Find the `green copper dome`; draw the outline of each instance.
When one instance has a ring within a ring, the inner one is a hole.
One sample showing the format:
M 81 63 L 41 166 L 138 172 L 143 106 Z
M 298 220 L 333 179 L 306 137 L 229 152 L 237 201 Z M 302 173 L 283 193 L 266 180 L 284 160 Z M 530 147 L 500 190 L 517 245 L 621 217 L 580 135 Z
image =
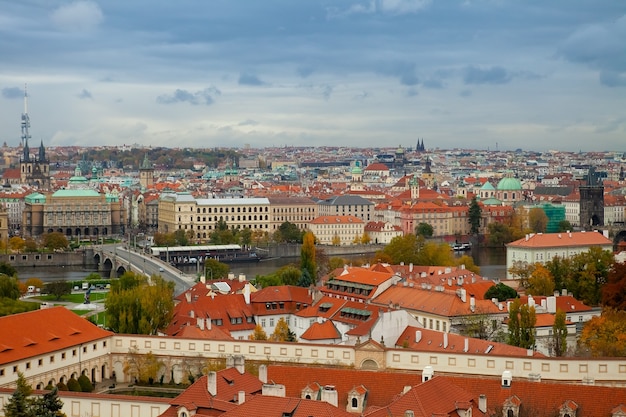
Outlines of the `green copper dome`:
M 521 183 L 518 179 L 510 177 L 505 177 L 500 180 L 497 186 L 497 190 L 516 191 L 521 191 L 522 189 Z

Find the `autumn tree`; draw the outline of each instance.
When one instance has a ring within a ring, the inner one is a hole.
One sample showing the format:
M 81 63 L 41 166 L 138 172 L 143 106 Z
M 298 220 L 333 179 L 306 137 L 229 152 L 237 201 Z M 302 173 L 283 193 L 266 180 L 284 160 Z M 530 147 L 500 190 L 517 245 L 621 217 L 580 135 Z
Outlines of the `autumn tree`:
M 555 287 L 553 278 L 549 270 L 541 264 L 535 264 L 534 269 L 524 284 L 527 294 L 535 296 L 548 296 L 553 295 Z
M 532 231 L 536 233 L 545 233 L 547 226 L 548 222 L 548 218 L 545 212 L 542 208 L 538 207 L 534 207 L 529 210 L 529 226 Z
M 460 333 L 465 336 L 484 340 L 501 341 L 504 339 L 501 323 L 499 320 L 493 318 L 490 313 L 477 310 L 473 314 L 462 317 L 459 325 Z
M 519 299 L 515 299 L 509 306 L 508 335 L 508 344 L 528 349 L 534 348 L 535 343 L 535 331 L 536 317 L 535 308 L 521 303 Z
M 470 202 L 468 216 L 468 220 L 470 224 L 470 234 L 475 235 L 479 234 L 482 214 L 480 205 L 478 203 L 475 195 Z
M 268 336 L 263 328 L 260 324 L 257 324 L 254 329 L 253 334 L 249 335 L 249 339 L 252 340 L 263 341 L 268 340 Z
M 155 246 L 161 247 L 172 246 L 176 246 L 176 238 L 174 234 L 172 233 L 167 233 L 155 232 L 153 236 Z
M 559 357 L 564 356 L 567 351 L 567 334 L 568 332 L 566 322 L 566 315 L 564 311 L 557 309 L 555 316 L 554 321 L 552 328 L 552 336 L 550 341 L 551 349 L 554 353 L 554 355 Z
M 290 330 L 288 325 L 284 318 L 281 317 L 276 324 L 275 329 L 270 338 L 271 341 L 284 342 L 295 342 L 296 340 L 295 334 Z
M 24 251 L 28 253 L 33 253 L 38 251 L 39 247 L 36 241 L 31 237 L 27 237 L 25 240 Z
M 511 227 L 503 223 L 498 222 L 488 223 L 487 230 L 487 237 L 489 246 L 499 247 L 511 242 L 516 239 L 514 231 Z
M 620 262 L 614 262 L 608 274 L 607 280 L 602 289 L 602 306 L 612 308 L 618 310 L 626 310 L 626 263 Z
M 569 258 L 564 258 L 556 256 L 549 260 L 545 263 L 545 267 L 549 270 L 553 278 L 555 290 L 561 291 L 574 273 L 572 264 L 572 260 Z
M 316 253 L 315 242 L 315 238 L 312 232 L 306 232 L 303 237 L 303 242 L 301 247 L 300 260 L 300 268 L 303 272 L 307 271 L 308 275 L 314 284 L 317 279 Z
M 462 266 L 467 270 L 472 272 L 476 274 L 480 274 L 480 267 L 476 265 L 475 266 L 474 260 L 471 256 L 467 255 L 462 255 L 461 257 L 455 258 L 455 265 L 460 267 L 461 266 Z
M 27 288 L 31 286 L 41 289 L 44 287 L 44 283 L 41 279 L 34 277 L 30 277 L 32 278 L 28 278 L 23 285 Z
M 418 259 L 419 253 L 424 243 L 424 238 L 419 238 L 413 234 L 407 234 L 403 236 L 396 236 L 382 249 L 381 253 L 387 255 L 390 260 L 389 262 L 393 264 L 399 264 L 403 261 L 406 265 L 410 263 L 419 264 Z M 376 257 L 380 258 L 377 253 Z
M 49 250 L 65 250 L 69 248 L 69 242 L 67 238 L 63 233 L 59 232 L 50 232 L 52 233 L 47 233 L 42 236 L 42 241 L 43 247 Z
M 590 354 L 595 357 L 622 357 L 626 356 L 626 311 L 622 310 L 620 311 L 610 308 L 604 308 L 601 316 L 597 316 L 586 322 L 582 330 L 579 340 L 580 346 L 588 349 Z
M 204 264 L 204 269 L 207 279 L 215 280 L 225 278 L 227 277 L 230 271 L 230 267 L 228 264 L 220 262 L 218 260 L 211 258 L 207 258 Z
M 18 236 L 14 236 L 9 239 L 9 248 L 13 251 L 19 253 L 20 253 L 24 250 L 26 242 L 25 241 L 22 237 Z
M 111 290 L 105 302 L 107 324 L 113 331 L 121 333 L 153 335 L 166 328 L 172 318 L 174 304 L 173 300 L 174 290 L 174 283 L 163 279 L 159 276 L 152 276 L 150 285 L 146 279 L 131 272 L 126 272 L 119 281 L 112 283 Z
M 450 266 L 457 265 L 454 255 L 447 243 L 424 242 L 421 246 L 417 255 L 417 260 L 416 264 L 421 265 L 443 265 Z
M 425 238 L 429 238 L 433 236 L 434 231 L 432 226 L 428 223 L 420 222 L 415 228 L 415 235 L 424 237 Z
M 164 366 L 164 362 L 161 360 L 151 351 L 145 354 L 140 354 L 135 346 L 129 349 L 129 353 L 124 364 L 123 372 L 132 378 L 136 378 L 138 381 L 152 385 L 157 378 L 160 369 Z

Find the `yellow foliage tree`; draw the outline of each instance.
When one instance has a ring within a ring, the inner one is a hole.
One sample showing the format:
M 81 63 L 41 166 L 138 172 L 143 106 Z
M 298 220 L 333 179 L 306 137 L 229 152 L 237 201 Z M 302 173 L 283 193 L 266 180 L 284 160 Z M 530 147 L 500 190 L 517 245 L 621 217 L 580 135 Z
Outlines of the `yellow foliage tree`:
M 622 357 L 626 356 L 626 311 L 620 311 L 608 308 L 604 308 L 601 316 L 595 317 L 588 321 L 583 327 L 579 341 L 580 346 L 587 348 L 592 356 Z
M 553 294 L 555 289 L 555 283 L 551 273 L 547 268 L 540 264 L 535 264 L 534 268 L 527 280 L 525 284 L 526 292 L 531 295 L 536 295 L 549 296 Z
M 253 332 L 249 337 L 250 340 L 256 340 L 261 341 L 268 340 L 268 337 L 266 333 L 263 328 L 260 324 L 257 324 Z

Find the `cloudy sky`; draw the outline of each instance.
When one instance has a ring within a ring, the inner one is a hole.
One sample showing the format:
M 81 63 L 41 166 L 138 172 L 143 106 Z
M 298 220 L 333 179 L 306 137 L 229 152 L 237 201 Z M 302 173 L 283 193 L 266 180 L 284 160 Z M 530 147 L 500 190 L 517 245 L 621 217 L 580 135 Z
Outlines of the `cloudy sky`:
M 49 146 L 102 144 L 111 145 L 134 144 L 173 147 L 327 145 L 412 147 L 422 137 L 427 148 L 521 149 L 532 150 L 626 150 L 626 2 L 617 0 L 172 0 L 0 0 L 0 142 L 18 145 L 25 83 L 28 87 L 32 142 Z

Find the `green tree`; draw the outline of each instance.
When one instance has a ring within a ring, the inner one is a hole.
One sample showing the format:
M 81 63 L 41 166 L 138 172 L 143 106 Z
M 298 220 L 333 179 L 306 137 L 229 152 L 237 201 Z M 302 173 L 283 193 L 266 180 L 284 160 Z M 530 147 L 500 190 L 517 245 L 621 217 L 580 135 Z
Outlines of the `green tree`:
M 250 340 L 264 341 L 269 339 L 266 333 L 259 323 L 258 325 L 257 323 L 253 332 L 249 337 Z
M 13 277 L 17 275 L 17 270 L 11 265 L 6 262 L 0 262 L 0 274 L 2 274 L 6 275 L 10 277 Z
M 495 285 L 491 286 L 484 294 L 484 298 L 488 300 L 493 298 L 497 298 L 499 302 L 505 301 L 511 299 L 517 298 L 518 296 L 516 290 L 509 286 L 508 286 L 501 282 L 500 282 Z
M 468 214 L 468 220 L 470 224 L 470 232 L 472 235 L 476 235 L 480 232 L 481 215 L 482 217 L 481 208 L 479 204 L 478 204 L 476 196 L 474 196 L 470 203 Z
M 487 312 L 482 312 L 477 310 L 472 315 L 468 315 L 461 318 L 460 329 L 460 333 L 465 336 L 486 340 L 499 341 L 503 338 L 501 322 L 495 319 Z
M 301 243 L 303 242 L 304 233 L 294 224 L 290 222 L 286 221 L 281 224 L 278 229 L 274 236 L 274 240 L 278 242 Z
M 284 318 L 281 317 L 277 323 L 274 331 L 270 337 L 270 341 L 287 342 L 295 342 L 295 335 L 289 328 Z
M 571 224 L 568 220 L 561 220 L 558 224 L 558 232 L 567 232 L 572 230 L 573 228 Z
M 488 238 L 488 242 L 490 246 L 499 247 L 511 242 L 515 240 L 516 238 L 515 232 L 513 228 L 503 223 L 497 222 L 491 222 L 487 227 Z
M 418 265 L 419 263 L 419 253 L 424 243 L 424 238 L 419 238 L 413 234 L 405 234 L 407 235 L 394 237 L 389 244 L 385 246 L 381 252 L 381 255 L 376 254 L 375 257 L 380 259 L 382 255 L 386 255 L 390 259 L 390 263 L 395 264 L 399 264 L 403 261 L 406 265 L 412 263 Z
M 553 347 L 554 355 L 559 357 L 564 356 L 567 351 L 567 334 L 568 332 L 566 324 L 566 315 L 564 311 L 557 309 L 555 316 L 554 321 L 552 328 L 553 332 L 552 333 L 551 347 Z
M 16 276 L 8 276 L 0 273 L 0 297 L 5 297 L 13 300 L 17 300 L 20 297 L 19 282 Z
M 515 346 L 522 347 L 527 349 L 534 348 L 535 342 L 535 331 L 536 317 L 535 308 L 521 303 L 519 299 L 515 299 L 510 305 L 509 310 L 508 333 L 508 344 Z
M 114 281 L 105 303 L 107 324 L 113 331 L 121 333 L 154 335 L 160 330 L 164 330 L 172 319 L 174 303 L 173 303 L 174 283 L 163 279 L 159 276 L 152 276 L 150 284 L 142 276 L 137 277 L 133 272 L 126 272 L 119 281 L 126 276 L 130 276 L 126 280 L 127 286 Z
M 52 233 L 47 233 L 42 236 L 42 241 L 45 248 L 49 250 L 65 250 L 69 248 L 69 242 L 66 236 L 60 232 L 50 232 Z
M 39 249 L 37 242 L 36 242 L 33 238 L 29 237 L 25 239 L 25 242 L 24 251 L 28 253 L 33 253 L 38 251 Z
M 82 393 L 83 392 L 92 392 L 94 388 L 91 382 L 88 377 L 84 374 L 81 374 L 77 380 L 81 388 Z
M 421 265 L 444 265 L 448 266 L 457 265 L 456 260 L 448 244 L 444 243 L 426 242 L 421 246 L 417 255 L 417 260 L 416 264 Z M 423 239 L 421 236 L 419 239 Z
M 602 287 L 607 282 L 609 271 L 614 262 L 614 257 L 612 251 L 603 250 L 599 247 L 591 247 L 589 251 L 577 254 L 571 258 L 571 269 L 564 283 L 564 287 L 571 291 L 574 297 L 588 305 L 595 306 L 600 303 L 602 296 Z
M 4 406 L 4 415 L 7 417 L 37 417 L 33 409 L 33 402 L 31 398 L 29 398 L 32 392 L 32 388 L 28 384 L 24 376 L 21 372 L 18 372 L 18 378 L 16 382 L 17 385 L 15 390 Z
M 72 378 L 69 379 L 67 385 L 68 390 L 72 392 L 82 392 L 82 388 L 79 383 L 76 379 L 72 377 Z
M 205 262 L 204 266 L 204 270 L 206 274 L 206 278 L 215 280 L 225 278 L 227 277 L 230 270 L 230 266 L 217 260 L 212 258 L 208 258 Z
M 276 273 L 280 279 L 281 283 L 283 283 L 279 285 L 297 285 L 303 272 L 293 265 L 287 265 L 280 268 Z
M 424 237 L 425 238 L 431 238 L 434 232 L 432 225 L 428 223 L 420 222 L 415 228 L 415 235 Z
M 251 244 L 252 242 L 252 229 L 249 227 L 245 227 L 239 232 L 239 237 L 241 244 L 247 246 Z
M 181 229 L 179 229 L 174 232 L 174 234 L 176 241 L 176 245 L 181 246 L 188 246 L 189 244 L 189 239 L 187 234 L 185 230 Z
M 60 399 L 58 395 L 59 388 L 53 387 L 42 396 L 34 400 L 33 406 L 32 410 L 37 417 L 67 417 L 62 411 L 63 403 Z
M 65 295 L 71 294 L 71 283 L 63 279 L 46 283 L 45 288 L 44 286 L 44 291 L 49 294 L 54 295 L 57 301 L 61 299 Z
M 529 226 L 532 231 L 536 233 L 545 233 L 547 226 L 548 222 L 548 218 L 545 212 L 542 208 L 538 207 L 534 207 L 529 210 Z
M 565 286 L 570 277 L 573 273 L 573 269 L 572 260 L 569 258 L 563 258 L 556 256 L 549 260 L 545 263 L 545 267 L 549 270 L 553 278 L 555 290 L 561 291 Z
M 174 234 L 172 233 L 166 233 L 156 232 L 153 236 L 155 246 L 161 247 L 172 246 L 176 246 L 176 238 Z
M 303 269 L 300 278 L 298 282 L 298 286 L 303 287 L 310 287 L 310 286 L 315 284 L 315 282 L 307 269 Z
M 455 263 L 453 263 L 457 266 L 464 266 L 465 269 L 469 271 L 473 272 L 476 274 L 480 274 L 480 267 L 476 265 L 475 265 L 474 261 L 472 257 L 468 255 L 462 255 L 461 257 L 455 258 Z
M 228 225 L 225 220 L 219 219 L 215 224 L 214 231 L 211 233 L 210 238 L 211 243 L 216 244 L 232 244 L 237 243 L 237 238 L 234 232 Z
M 303 242 L 301 247 L 300 258 L 300 268 L 303 272 L 304 277 L 304 271 L 307 271 L 308 275 L 314 284 L 317 278 L 316 253 L 314 233 L 308 232 L 303 235 Z

